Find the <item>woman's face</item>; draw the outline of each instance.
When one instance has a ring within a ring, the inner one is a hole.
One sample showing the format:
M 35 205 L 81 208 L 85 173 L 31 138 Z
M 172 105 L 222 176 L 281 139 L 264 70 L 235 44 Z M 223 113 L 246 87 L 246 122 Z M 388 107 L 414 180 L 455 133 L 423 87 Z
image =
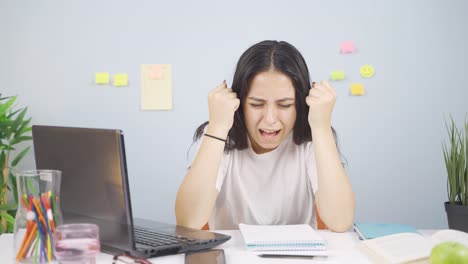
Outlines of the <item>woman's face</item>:
M 288 76 L 280 72 L 274 70 L 270 70 L 256 75 L 251 82 L 248 94 L 247 94 L 243 108 L 248 135 L 254 151 L 259 154 L 268 152 L 276 148 L 289 134 L 293 129 L 296 119 L 295 94 L 295 90 L 291 80 Z

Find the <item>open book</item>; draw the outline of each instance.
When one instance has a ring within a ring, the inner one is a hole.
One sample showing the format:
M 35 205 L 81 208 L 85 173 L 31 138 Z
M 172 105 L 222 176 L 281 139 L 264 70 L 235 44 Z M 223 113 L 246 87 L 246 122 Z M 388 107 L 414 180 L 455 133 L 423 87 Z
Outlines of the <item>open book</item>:
M 447 241 L 456 241 L 468 246 L 468 233 L 454 230 L 441 230 L 436 232 L 430 237 L 425 237 L 416 233 L 401 233 L 363 241 L 358 247 L 374 262 L 384 264 L 387 263 L 429 263 L 429 259 L 432 248 L 437 244 Z
M 259 255 L 289 255 L 312 256 L 325 256 L 328 254 L 326 241 L 309 225 L 304 224 L 298 225 L 255 225 L 239 224 L 239 228 L 242 234 L 247 249 L 253 251 L 257 251 Z

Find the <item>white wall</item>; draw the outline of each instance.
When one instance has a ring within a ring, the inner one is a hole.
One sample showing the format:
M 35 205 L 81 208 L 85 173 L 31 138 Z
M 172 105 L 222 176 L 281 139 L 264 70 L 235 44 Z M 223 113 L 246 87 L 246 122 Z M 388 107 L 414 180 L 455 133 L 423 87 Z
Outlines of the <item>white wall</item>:
M 26 1 L 0 0 L 0 92 L 4 95 L 19 95 L 19 106 L 28 106 L 34 124 L 110 128 L 121 128 L 125 133 L 134 216 L 174 222 L 174 202 L 177 189 L 186 172 L 187 154 L 195 128 L 208 118 L 206 94 L 224 79 L 231 78 L 237 60 L 243 51 L 251 45 L 265 39 L 285 40 L 296 46 L 305 57 L 314 80 L 326 79 L 331 70 L 344 69 L 348 80 L 334 84 L 339 94 L 332 122 L 338 132 L 342 151 L 348 162 L 347 171 L 352 181 L 357 199 L 356 221 L 392 221 L 412 224 L 419 228 L 442 228 L 447 226 L 443 203 L 447 197 L 441 142 L 445 137 L 444 114 L 452 113 L 460 124 L 467 111 L 468 18 L 465 14 L 468 9 L 468 2 L 462 0 L 402 1 L 255 1 L 241 0 L 224 3 L 215 0 L 205 1 Z M 140 112 L 140 63 L 173 63 L 174 110 Z M 98 87 L 92 83 L 94 73 L 99 71 L 128 72 L 131 84 L 127 88 Z M 351 82 L 363 82 L 368 93 L 365 97 L 348 97 L 348 87 Z M 338 54 L 339 44 L 346 40 L 354 40 L 360 52 L 347 56 Z M 365 81 L 359 75 L 359 66 L 372 63 L 376 69 L 376 76 Z M 32 151 L 20 166 L 27 169 L 35 166 Z

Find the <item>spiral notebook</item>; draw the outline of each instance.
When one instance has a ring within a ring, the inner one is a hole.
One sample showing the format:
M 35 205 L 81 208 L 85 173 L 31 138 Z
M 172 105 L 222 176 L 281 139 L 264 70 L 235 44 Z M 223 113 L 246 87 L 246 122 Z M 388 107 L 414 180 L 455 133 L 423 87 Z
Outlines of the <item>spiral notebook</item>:
M 247 249 L 254 251 L 327 251 L 327 242 L 309 225 L 304 224 L 298 225 L 255 225 L 239 224 L 239 228 L 244 239 Z M 297 255 L 297 253 L 293 253 L 293 254 Z

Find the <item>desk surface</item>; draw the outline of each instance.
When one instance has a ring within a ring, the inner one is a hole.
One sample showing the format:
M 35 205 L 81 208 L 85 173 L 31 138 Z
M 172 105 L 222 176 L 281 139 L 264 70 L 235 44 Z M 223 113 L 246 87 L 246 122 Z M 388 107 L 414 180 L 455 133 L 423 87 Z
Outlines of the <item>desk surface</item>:
M 320 235 L 328 242 L 329 248 L 330 256 L 326 258 L 322 257 L 306 258 L 287 258 L 288 263 L 347 263 L 351 264 L 353 263 L 366 264 L 371 263 L 365 256 L 360 253 L 357 247 L 359 241 L 358 237 L 354 232 L 336 233 L 324 230 L 319 230 Z M 257 256 L 251 252 L 245 250 L 243 238 L 238 230 L 231 230 L 227 231 L 217 231 L 215 232 L 231 235 L 231 239 L 217 248 L 224 249 L 226 257 L 226 263 L 284 263 L 285 259 L 281 257 L 267 258 Z M 0 263 L 13 263 L 13 234 L 5 234 L 0 236 Z M 153 263 L 161 264 L 184 263 L 184 254 L 165 256 L 151 259 Z M 112 263 L 112 256 L 104 253 L 99 253 L 97 260 L 97 264 Z M 422 235 L 429 235 L 432 231 L 422 231 Z

